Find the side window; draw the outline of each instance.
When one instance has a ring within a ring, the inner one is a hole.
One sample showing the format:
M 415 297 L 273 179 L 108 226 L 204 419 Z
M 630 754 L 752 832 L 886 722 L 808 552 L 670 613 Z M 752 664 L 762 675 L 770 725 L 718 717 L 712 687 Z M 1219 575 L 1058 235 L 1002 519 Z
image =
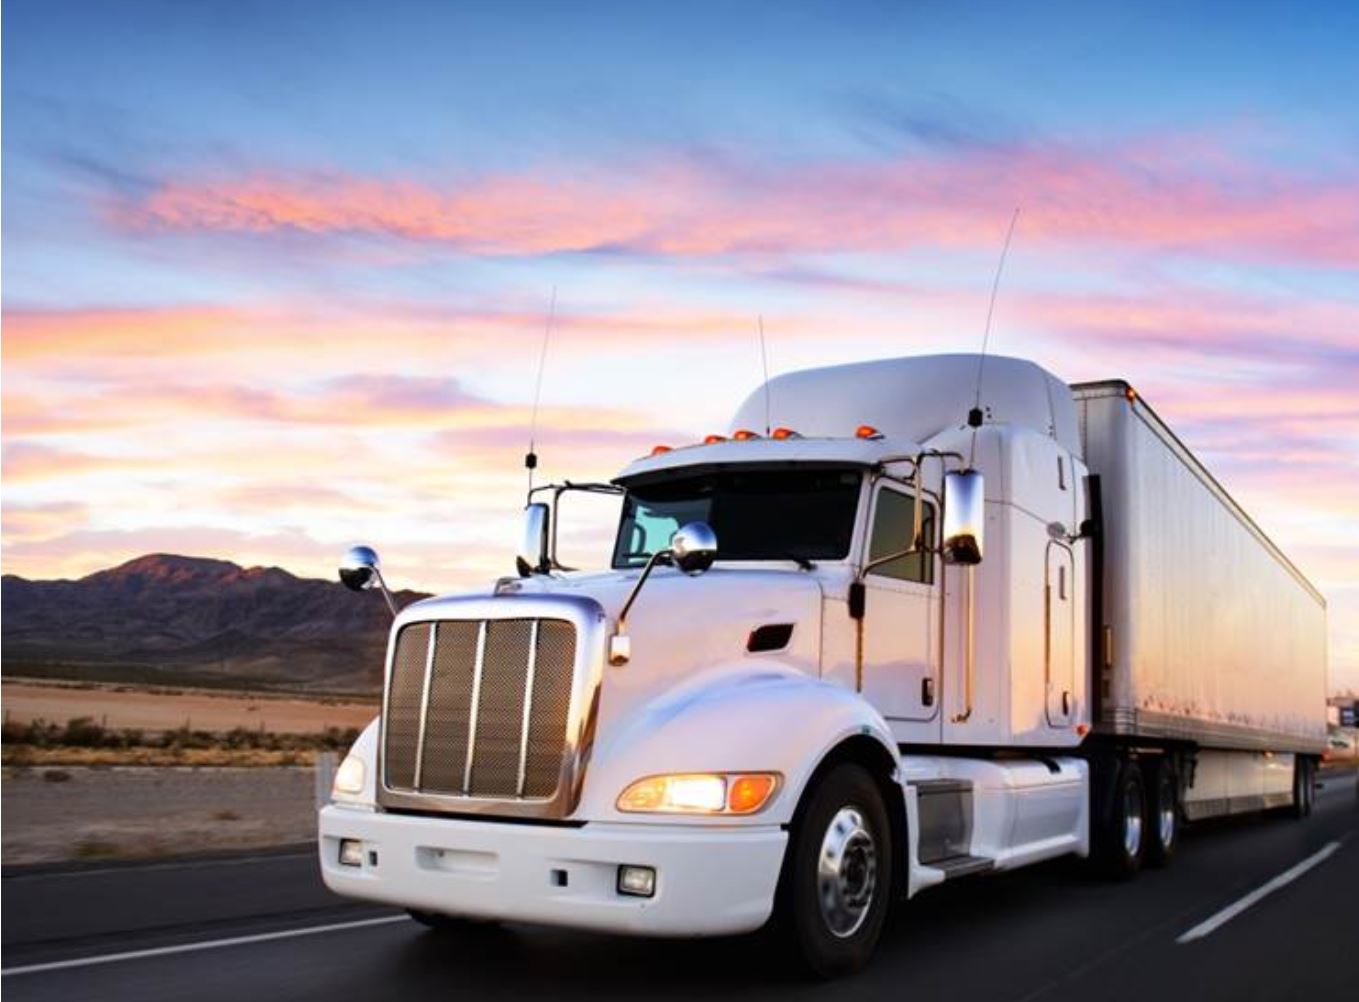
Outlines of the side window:
M 914 517 L 914 497 L 885 487 L 878 490 L 870 539 L 869 559 L 874 560 L 909 547 L 912 536 Z M 933 556 L 927 552 L 917 552 L 885 563 L 873 569 L 869 574 L 927 584 L 933 584 Z M 926 501 L 922 523 L 925 544 L 933 546 L 935 509 L 933 505 Z

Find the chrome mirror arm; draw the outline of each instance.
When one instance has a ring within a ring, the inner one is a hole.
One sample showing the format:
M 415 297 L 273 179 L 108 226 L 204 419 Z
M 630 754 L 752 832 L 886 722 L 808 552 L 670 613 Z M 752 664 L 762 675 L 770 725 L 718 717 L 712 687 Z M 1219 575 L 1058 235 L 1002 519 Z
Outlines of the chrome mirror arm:
M 656 552 L 649 559 L 638 579 L 634 585 L 618 616 L 619 633 L 623 632 L 628 614 L 654 567 L 659 563 L 670 563 L 673 557 L 673 551 L 668 548 Z
M 656 552 L 649 558 L 618 615 L 615 633 L 610 637 L 608 657 L 610 665 L 619 666 L 626 664 L 630 658 L 630 639 L 626 633 L 627 617 L 640 592 L 655 566 L 661 563 L 671 564 L 689 576 L 701 575 L 710 568 L 716 556 L 718 547 L 717 538 L 710 526 L 702 522 L 692 522 L 683 526 L 672 535 L 670 546 Z
M 380 569 L 375 567 L 374 574 L 378 587 L 385 600 L 393 619 L 397 617 L 399 610 L 395 602 L 394 597 L 386 584 Z
M 609 663 L 617 667 L 626 664 L 630 658 L 630 641 L 625 629 L 627 617 L 639 594 L 652 571 L 657 564 L 662 562 L 669 563 L 673 557 L 673 551 L 668 548 L 656 552 L 650 557 L 630 592 L 618 615 L 615 633 L 610 637 L 609 650 Z

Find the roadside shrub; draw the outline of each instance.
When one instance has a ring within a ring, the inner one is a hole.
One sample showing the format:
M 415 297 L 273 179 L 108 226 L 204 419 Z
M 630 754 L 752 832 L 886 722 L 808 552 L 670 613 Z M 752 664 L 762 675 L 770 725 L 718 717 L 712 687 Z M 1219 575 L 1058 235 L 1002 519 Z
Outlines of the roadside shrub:
M 106 728 L 89 717 L 77 717 L 69 720 L 57 743 L 71 747 L 103 747 L 106 743 Z
M 158 748 L 178 753 L 186 750 L 213 749 L 299 753 L 314 751 L 344 752 L 358 739 L 359 729 L 330 726 L 312 733 L 277 733 L 256 728 L 237 727 L 223 733 L 191 728 L 187 723 L 181 727 L 159 732 L 149 732 L 141 728 L 110 728 L 88 716 L 70 718 L 64 725 L 40 719 L 24 722 L 5 721 L 0 736 L 5 746 L 15 746 L 15 751 L 7 754 L 7 762 L 22 748 L 109 748 L 113 749 Z
M 64 730 L 58 725 L 39 718 L 26 724 L 5 722 L 3 726 L 3 743 L 8 744 L 23 744 L 44 747 L 60 743 L 60 738 Z
M 163 732 L 159 743 L 161 748 L 180 749 L 203 749 L 219 747 L 219 737 L 208 731 L 200 730 L 192 730 L 186 725 L 179 728 Z

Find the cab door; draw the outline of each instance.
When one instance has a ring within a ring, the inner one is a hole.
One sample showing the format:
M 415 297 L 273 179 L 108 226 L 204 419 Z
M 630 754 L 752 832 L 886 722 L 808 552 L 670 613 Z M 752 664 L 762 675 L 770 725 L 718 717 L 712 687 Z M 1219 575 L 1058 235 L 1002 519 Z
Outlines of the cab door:
M 1050 541 L 1047 547 L 1045 578 L 1045 615 L 1046 719 L 1051 727 L 1069 727 L 1073 722 L 1075 711 L 1075 614 L 1073 560 L 1071 550 L 1057 541 Z
M 865 591 L 862 656 L 862 693 L 890 722 L 934 722 L 927 728 L 894 726 L 899 741 L 938 741 L 939 665 L 939 601 L 934 554 L 926 551 L 888 561 L 870 570 L 864 577 Z M 914 529 L 914 495 L 885 481 L 876 487 L 870 515 L 866 563 L 908 548 Z M 935 530 L 935 506 L 927 500 L 923 523 L 926 542 L 932 544 Z

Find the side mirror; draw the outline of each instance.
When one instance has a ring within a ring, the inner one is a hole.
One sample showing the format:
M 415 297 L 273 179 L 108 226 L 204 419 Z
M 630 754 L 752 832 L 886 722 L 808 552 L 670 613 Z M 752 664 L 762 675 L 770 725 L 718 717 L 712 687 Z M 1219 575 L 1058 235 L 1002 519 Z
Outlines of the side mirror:
M 342 559 L 339 570 L 339 578 L 346 587 L 356 592 L 366 590 L 377 586 L 380 575 L 380 558 L 374 549 L 365 545 L 357 545 L 348 549 Z
M 946 472 L 944 479 L 944 515 L 942 556 L 945 563 L 963 565 L 974 565 L 982 562 L 984 519 L 984 477 L 976 470 Z
M 549 565 L 549 538 L 550 512 L 548 504 L 535 502 L 525 506 L 523 530 L 516 559 L 516 565 L 520 576 L 526 577 L 533 573 L 546 571 Z
M 706 522 L 692 522 L 683 526 L 673 534 L 670 548 L 674 564 L 686 574 L 695 575 L 701 574 L 710 568 L 717 554 L 717 538 L 712 528 Z
M 374 549 L 365 545 L 355 545 L 345 552 L 339 568 L 339 576 L 342 583 L 351 590 L 358 592 L 374 588 L 380 589 L 393 616 L 397 615 L 398 610 L 381 574 L 379 557 Z

